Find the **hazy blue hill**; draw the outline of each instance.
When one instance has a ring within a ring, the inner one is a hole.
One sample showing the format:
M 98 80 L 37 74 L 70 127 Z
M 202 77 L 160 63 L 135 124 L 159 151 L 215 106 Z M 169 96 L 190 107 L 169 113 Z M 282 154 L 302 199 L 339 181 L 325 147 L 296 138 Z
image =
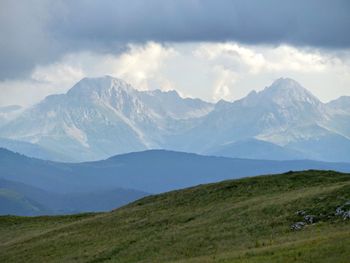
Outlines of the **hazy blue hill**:
M 58 196 L 60 201 L 60 206 L 55 211 L 56 214 L 68 213 L 79 212 L 97 212 L 108 211 L 119 207 L 127 204 L 145 196 L 149 195 L 149 193 L 144 192 L 136 190 L 126 189 L 120 188 L 116 188 L 111 190 L 103 190 L 91 192 L 75 193 L 66 194 Z
M 80 212 L 85 211 L 80 209 L 79 210 L 79 206 L 73 204 L 72 200 L 69 200 L 69 196 L 61 194 L 54 193 L 32 186 L 26 184 L 8 180 L 0 179 L 0 188 L 6 193 L 12 193 L 11 197 L 18 197 L 16 198 L 11 198 L 11 203 L 7 203 L 9 204 L 1 207 L 0 214 L 25 215 L 45 215 L 61 213 L 64 214 L 71 212 Z M 34 207 L 37 209 L 32 209 L 28 212 L 22 208 L 21 210 L 19 207 L 23 206 L 24 201 L 30 204 L 35 203 L 35 205 L 27 206 L 25 207 L 29 208 Z M 91 198 L 89 201 L 93 201 Z M 67 201 L 64 199 L 68 199 Z
M 302 140 L 288 144 L 290 148 L 304 152 L 305 155 L 312 157 L 319 160 L 335 161 L 350 162 L 350 140 L 343 136 L 335 134 L 326 134 L 320 138 L 310 138 Z
M 205 183 L 216 182 L 222 180 L 269 173 L 279 173 L 291 170 L 320 169 L 325 170 L 350 171 L 350 163 L 330 163 L 306 160 L 288 161 L 272 161 L 205 156 L 194 154 L 161 150 L 153 150 L 120 155 L 101 161 L 82 163 L 58 163 L 30 158 L 4 150 L 0 150 L 0 178 L 24 183 L 50 192 L 63 193 L 71 193 L 105 191 L 109 191 L 116 188 L 133 189 L 150 193 L 158 193 Z
M 91 182 L 95 187 L 99 186 L 104 187 L 105 182 L 117 185 L 121 187 L 141 190 L 152 193 L 156 193 L 183 188 L 199 184 L 215 182 L 222 180 L 230 179 L 269 173 L 280 173 L 292 170 L 318 169 L 344 171 L 350 171 L 350 164 L 344 163 L 329 163 L 305 160 L 287 161 L 254 160 L 250 159 L 238 159 L 221 157 L 205 156 L 188 153 L 159 150 L 151 150 L 149 151 L 139 152 L 115 156 L 106 160 L 88 163 L 74 164 L 70 166 L 78 176 L 84 175 L 86 183 Z M 96 174 L 103 174 L 105 179 L 97 181 L 95 179 Z
M 47 191 L 21 183 L 0 179 L 0 197 L 1 201 L 0 210 L 0 215 L 5 215 L 9 214 L 14 215 L 42 215 L 65 214 L 71 213 L 107 211 L 121 206 L 147 195 L 148 193 L 134 190 L 118 188 L 111 190 L 91 192 L 82 192 L 61 194 Z
M 94 211 L 106 211 L 131 202 L 150 193 L 158 193 L 206 183 L 210 183 L 228 179 L 265 174 L 279 173 L 291 170 L 320 169 L 350 172 L 350 163 L 330 163 L 305 160 L 291 161 L 273 161 L 206 156 L 188 153 L 159 150 L 153 150 L 120 155 L 101 161 L 81 163 L 60 163 L 31 158 L 0 148 L 0 187 L 6 191 L 7 204 L 2 213 L 14 213 L 18 215 L 37 214 L 61 214 Z M 27 212 L 19 207 L 31 207 Z M 18 199 L 8 197 L 17 195 Z M 12 205 L 15 209 L 11 210 Z
M 11 151 L 20 153 L 25 155 L 29 157 L 37 158 L 45 160 L 62 161 L 62 160 L 69 161 L 73 161 L 62 154 L 59 154 L 54 152 L 50 150 L 48 150 L 36 144 L 31 143 L 22 141 L 11 140 L 11 139 L 0 138 L 0 147 L 5 148 Z
M 46 161 L 34 158 L 30 158 L 20 154 L 11 152 L 11 151 L 1 148 L 0 149 L 0 178 L 23 183 L 32 186 L 43 189 L 50 190 L 56 189 L 58 191 L 63 187 L 69 188 L 70 183 L 67 181 L 68 177 L 73 174 L 68 170 L 61 169 L 61 165 L 50 161 Z
M 247 139 L 227 144 L 217 147 L 207 152 L 207 153 L 212 155 L 228 157 L 239 158 L 259 159 L 280 160 L 291 160 L 302 159 L 307 156 L 303 156 L 303 153 L 293 150 L 265 141 L 254 139 Z
M 8 189 L 0 187 L 0 215 L 15 215 L 30 216 L 46 214 L 51 214 L 50 210 L 45 207 L 41 204 L 40 204 L 18 192 Z

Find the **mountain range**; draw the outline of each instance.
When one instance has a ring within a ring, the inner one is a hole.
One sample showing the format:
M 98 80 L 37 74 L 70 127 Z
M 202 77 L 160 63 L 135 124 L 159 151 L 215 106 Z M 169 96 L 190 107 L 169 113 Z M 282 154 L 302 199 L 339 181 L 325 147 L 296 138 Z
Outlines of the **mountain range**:
M 104 159 L 117 154 L 154 149 L 163 149 L 229 157 L 278 160 L 310 159 L 339 162 L 350 162 L 350 97 L 342 97 L 328 103 L 323 103 L 297 82 L 288 78 L 280 78 L 260 92 L 253 91 L 242 99 L 231 102 L 221 100 L 215 104 L 192 98 L 183 98 L 175 91 L 139 91 L 124 81 L 109 76 L 98 78 L 84 78 L 71 88 L 66 94 L 52 95 L 47 97 L 39 103 L 27 109 L 21 110 L 7 118 L 0 126 L 0 146 L 34 157 L 57 161 L 74 162 Z

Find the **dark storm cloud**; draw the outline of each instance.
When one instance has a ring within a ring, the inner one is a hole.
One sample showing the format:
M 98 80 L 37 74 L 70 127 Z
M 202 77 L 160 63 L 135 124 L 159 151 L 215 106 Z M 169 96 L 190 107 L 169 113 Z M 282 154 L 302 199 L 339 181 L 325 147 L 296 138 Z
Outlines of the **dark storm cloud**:
M 332 0 L 296 0 L 292 1 L 268 0 L 241 1 L 227 0 L 175 0 L 171 1 L 163 0 L 106 0 L 94 1 L 90 0 L 62 1 L 30 0 L 24 1 L 0 0 L 0 79 L 18 77 L 29 72 L 35 65 L 49 62 L 68 52 L 83 50 L 91 50 L 99 52 L 111 52 L 116 53 L 126 42 L 165 41 L 235 41 L 243 43 L 258 44 L 262 43 L 273 44 L 287 43 L 293 45 L 333 49 L 350 48 L 350 1 Z

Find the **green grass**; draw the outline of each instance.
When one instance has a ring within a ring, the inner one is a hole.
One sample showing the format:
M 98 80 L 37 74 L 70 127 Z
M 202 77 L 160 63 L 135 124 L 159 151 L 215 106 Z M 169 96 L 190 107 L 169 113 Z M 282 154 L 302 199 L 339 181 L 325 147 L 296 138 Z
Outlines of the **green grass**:
M 148 197 L 111 212 L 107 213 L 52 217 L 0 217 L 0 262 L 345 262 L 349 262 L 350 254 L 350 221 L 334 215 L 335 209 L 350 200 L 350 175 L 326 171 L 308 171 L 278 175 L 256 177 L 210 184 Z M 307 214 L 316 215 L 317 223 L 307 226 L 299 231 L 290 231 L 290 224 L 302 220 L 302 216 L 295 214 L 299 210 L 305 210 Z

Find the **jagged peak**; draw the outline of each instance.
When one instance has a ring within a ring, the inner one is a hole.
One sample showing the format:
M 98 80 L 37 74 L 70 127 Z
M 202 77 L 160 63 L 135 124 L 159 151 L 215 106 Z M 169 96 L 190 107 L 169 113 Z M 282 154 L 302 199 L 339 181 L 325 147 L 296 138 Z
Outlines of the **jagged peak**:
M 271 105 L 271 103 L 277 104 L 283 107 L 295 106 L 299 103 L 305 103 L 315 105 L 320 105 L 323 103 L 309 91 L 305 88 L 301 86 L 301 84 L 294 80 L 290 78 L 280 78 L 275 80 L 272 84 L 261 91 L 257 92 L 253 90 L 245 97 L 235 102 L 247 106 L 253 106 L 265 104 Z
M 86 77 L 82 79 L 73 86 L 67 93 L 67 95 L 79 95 L 88 94 L 92 92 L 102 93 L 105 92 L 110 92 L 111 90 L 122 89 L 126 91 L 133 91 L 135 90 L 130 84 L 125 81 L 124 80 L 107 75 L 106 75 L 102 77 Z
M 276 80 L 272 83 L 272 84 L 264 89 L 263 92 L 291 92 L 306 93 L 310 95 L 312 95 L 308 90 L 303 87 L 300 83 L 290 78 L 280 78 Z
M 313 95 L 310 91 L 305 88 L 298 82 L 290 78 L 279 78 L 272 83 L 269 87 L 267 87 L 262 91 L 257 93 L 267 98 L 282 100 L 287 101 L 301 101 L 313 103 L 320 103 L 319 99 Z
M 302 88 L 301 84 L 295 80 L 291 78 L 285 77 L 281 77 L 277 79 L 272 83 L 273 84 L 269 87 L 282 85 L 286 86 L 287 84 L 289 87 L 293 87 Z

